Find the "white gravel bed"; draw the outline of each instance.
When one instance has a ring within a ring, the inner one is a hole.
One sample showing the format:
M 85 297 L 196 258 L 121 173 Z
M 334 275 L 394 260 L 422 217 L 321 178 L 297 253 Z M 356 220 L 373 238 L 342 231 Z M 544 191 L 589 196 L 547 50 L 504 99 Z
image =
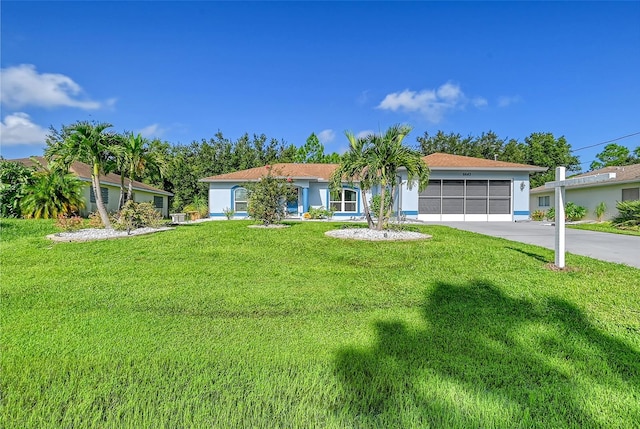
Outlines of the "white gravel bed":
M 396 241 L 419 240 L 428 239 L 432 237 L 426 234 L 410 231 L 383 230 L 381 231 L 374 230 L 367 228 L 346 228 L 344 229 L 327 231 L 325 234 L 332 237 L 344 239 L 349 239 L 373 241 Z
M 164 227 L 160 228 L 140 228 L 132 230 L 128 233 L 127 231 L 119 231 L 111 229 L 83 229 L 78 231 L 57 233 L 48 235 L 47 238 L 59 242 L 80 242 L 128 237 L 132 236 L 148 234 L 162 231 L 174 229 L 169 227 Z

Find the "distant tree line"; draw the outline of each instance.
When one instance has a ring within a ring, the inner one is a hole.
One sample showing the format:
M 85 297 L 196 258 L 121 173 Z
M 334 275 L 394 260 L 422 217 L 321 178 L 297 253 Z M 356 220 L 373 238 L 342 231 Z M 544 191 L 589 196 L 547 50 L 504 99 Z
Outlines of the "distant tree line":
M 59 129 L 51 128 L 47 141 L 46 156 L 63 159 L 66 165 L 73 160 L 82 160 L 99 169 L 101 173 L 114 172 L 122 177 L 121 205 L 131 197 L 131 186 L 125 190 L 124 177 L 141 181 L 174 194 L 171 205 L 172 210 L 180 210 L 196 201 L 207 202 L 207 185 L 198 181 L 205 177 L 277 163 L 341 163 L 344 157 L 334 152 L 326 155 L 324 146 L 313 132 L 301 147 L 261 134 L 245 134 L 233 141 L 219 132 L 212 138 L 185 144 L 175 144 L 157 139 L 149 140 L 129 132 L 117 133 L 108 130 L 110 124 L 79 122 Z M 551 133 L 533 133 L 522 141 L 502 138 L 490 130 L 477 136 L 438 132 L 432 135 L 427 132 L 417 138 L 416 150 L 424 156 L 437 152 L 547 167 L 547 172 L 536 173 L 531 176 L 531 186 L 536 187 L 554 179 L 554 168 L 565 165 L 569 174 L 581 171 L 579 158 L 572 154 L 571 146 L 563 136 L 557 138 Z M 20 215 L 20 208 L 16 202 L 23 192 L 22 184 L 33 184 L 31 170 L 2 163 L 0 167 L 0 198 L 2 202 L 2 216 Z M 624 146 L 609 143 L 590 166 L 594 169 L 615 165 L 626 165 L 640 162 L 640 146 L 632 152 Z

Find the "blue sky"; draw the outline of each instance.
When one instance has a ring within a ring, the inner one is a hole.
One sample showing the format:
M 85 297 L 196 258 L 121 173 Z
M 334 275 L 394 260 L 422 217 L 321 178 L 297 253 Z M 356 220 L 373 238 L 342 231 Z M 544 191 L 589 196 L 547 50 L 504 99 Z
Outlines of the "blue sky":
M 356 133 L 383 130 L 394 123 L 408 123 L 415 128 L 406 141 L 414 145 L 416 136 L 441 131 L 476 135 L 491 130 L 502 137 L 522 140 L 533 132 L 550 132 L 565 136 L 574 149 L 640 132 L 640 2 L 345 2 L 255 2 L 15 2 L 1 1 L 1 153 L 6 159 L 41 154 L 47 128 L 82 120 L 111 122 L 115 131 L 133 131 L 181 145 L 213 137 L 218 130 L 233 141 L 245 133 L 260 133 L 301 146 L 313 131 L 319 136 L 328 152 L 346 150 L 345 129 Z M 576 152 L 585 169 L 604 145 Z M 616 142 L 632 149 L 640 145 L 640 134 Z

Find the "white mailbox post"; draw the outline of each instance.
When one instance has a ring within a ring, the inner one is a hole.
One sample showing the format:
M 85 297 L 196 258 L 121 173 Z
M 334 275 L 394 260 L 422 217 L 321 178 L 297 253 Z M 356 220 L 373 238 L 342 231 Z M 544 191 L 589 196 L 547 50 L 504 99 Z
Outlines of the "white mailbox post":
M 555 265 L 559 268 L 565 268 L 565 187 L 570 185 L 587 184 L 605 181 L 616 178 L 616 173 L 610 173 L 600 174 L 571 179 L 565 179 L 566 170 L 565 167 L 557 167 L 555 174 L 555 181 L 545 183 L 545 188 L 555 188 Z

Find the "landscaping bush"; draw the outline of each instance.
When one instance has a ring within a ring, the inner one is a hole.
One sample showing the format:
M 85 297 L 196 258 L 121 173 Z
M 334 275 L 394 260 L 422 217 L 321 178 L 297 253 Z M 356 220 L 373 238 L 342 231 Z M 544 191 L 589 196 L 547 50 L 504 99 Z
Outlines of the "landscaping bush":
M 192 202 L 184 206 L 183 211 L 188 213 L 191 212 L 191 220 L 194 220 L 208 217 L 209 209 L 207 201 L 199 196 L 195 196 Z
M 572 202 L 568 202 L 565 207 L 565 216 L 566 220 L 571 221 L 577 221 L 583 219 L 586 215 L 587 211 L 586 207 L 579 206 Z
M 542 210 L 535 210 L 531 215 L 532 220 L 537 221 L 542 221 L 545 217 L 546 213 Z
M 326 209 L 322 206 L 317 208 L 311 207 L 309 208 L 308 213 L 309 217 L 307 217 L 302 216 L 306 219 L 330 219 L 333 215 L 334 211 Z
M 101 218 L 99 213 L 97 212 L 93 212 L 89 214 L 88 219 L 88 223 L 90 228 L 98 229 L 100 228 L 104 228 L 104 225 Z
M 619 202 L 615 205 L 619 213 L 611 222 L 613 226 L 622 229 L 640 230 L 640 200 L 635 200 L 631 201 L 627 201 Z
M 254 219 L 259 220 L 265 225 L 279 222 L 286 216 L 287 212 L 286 202 L 292 199 L 295 195 L 293 186 L 289 183 L 291 179 L 284 179 L 273 174 L 270 166 L 267 166 L 267 175 L 262 176 L 258 182 L 245 184 L 244 186 L 248 191 L 248 207 L 247 211 L 250 217 Z
M 582 219 L 586 216 L 587 210 L 584 206 L 579 206 L 572 202 L 567 202 L 565 206 L 565 220 L 570 221 L 577 221 Z M 550 208 L 546 214 L 546 218 L 551 221 L 555 221 L 555 208 Z
M 228 207 L 226 207 L 223 209 L 223 213 L 227 219 L 228 220 L 232 219 L 235 214 L 235 211 L 232 209 Z
M 112 223 L 114 229 L 121 230 L 129 230 L 138 228 L 149 227 L 155 228 L 160 226 L 162 222 L 162 216 L 160 212 L 156 210 L 151 202 L 137 203 L 129 200 L 117 214 L 115 219 Z
M 600 222 L 605 214 L 607 209 L 606 203 L 604 202 L 600 202 L 596 207 L 594 210 L 594 214 L 595 214 L 597 220 Z
M 56 227 L 68 232 L 80 230 L 84 225 L 84 219 L 81 217 L 76 215 L 70 216 L 62 215 L 62 214 L 57 217 L 56 223 Z

